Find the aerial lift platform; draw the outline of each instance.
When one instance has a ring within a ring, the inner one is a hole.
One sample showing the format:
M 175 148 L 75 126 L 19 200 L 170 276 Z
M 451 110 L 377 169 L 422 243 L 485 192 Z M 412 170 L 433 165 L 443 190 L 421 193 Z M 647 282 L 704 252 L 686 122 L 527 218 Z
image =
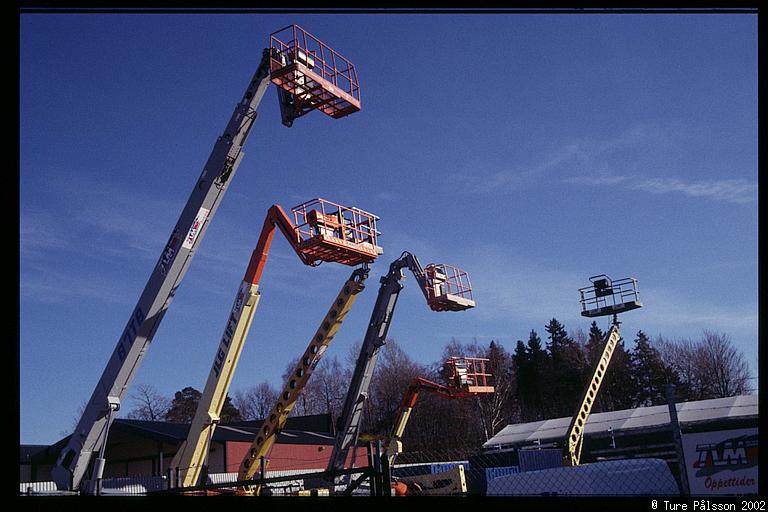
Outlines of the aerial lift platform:
M 272 56 L 270 63 L 270 80 L 289 95 L 291 100 L 283 103 L 288 118 L 294 119 L 316 109 L 334 118 L 344 117 L 360 110 L 361 106 L 360 89 L 355 66 L 348 60 L 297 25 L 293 24 L 271 34 L 270 41 Z
M 381 284 L 356 364 L 339 421 L 333 450 L 327 468 L 331 471 L 343 469 L 351 450 L 353 466 L 363 409 L 368 397 L 368 391 L 380 349 L 386 342 L 387 333 L 390 328 L 399 294 L 403 287 L 404 270 L 408 269 L 412 272 L 430 308 L 434 311 L 463 311 L 475 307 L 469 275 L 463 270 L 444 264 L 430 264 L 424 269 L 416 256 L 406 251 L 397 259 L 391 263 L 387 274 L 380 279 Z
M 579 289 L 582 315 L 589 318 L 609 315 L 613 316 L 612 324 L 605 337 L 605 344 L 600 357 L 596 362 L 589 382 L 582 395 L 579 406 L 570 423 L 567 432 L 564 464 L 568 466 L 579 466 L 584 434 L 584 428 L 612 358 L 614 350 L 621 338 L 619 327 L 618 314 L 642 307 L 637 289 L 637 280 L 632 277 L 613 281 L 605 274 L 589 277 L 593 285 Z
M 316 266 L 323 262 L 335 262 L 350 266 L 363 265 L 360 269 L 355 270 L 340 292 L 328 314 L 332 318 L 323 323 L 323 327 L 334 325 L 318 331 L 317 338 L 327 345 L 360 291 L 368 274 L 368 266 L 382 251 L 377 242 L 378 232 L 376 222 L 378 217 L 357 208 L 351 208 L 318 198 L 292 208 L 293 222 L 279 205 L 273 205 L 268 211 L 257 244 L 253 251 L 220 340 L 203 394 L 199 403 L 186 440 L 180 447 L 171 463 L 172 474 L 178 475 L 174 486 L 189 487 L 204 483 L 207 476 L 207 458 L 213 433 L 217 424 L 260 297 L 259 284 L 267 260 L 272 238 L 277 230 L 281 231 L 304 265 Z M 302 361 L 310 363 L 296 371 L 311 373 L 307 369 L 316 365 L 322 352 L 313 344 Z
M 407 389 L 398 410 L 395 421 L 382 455 L 387 458 L 389 468 L 393 466 L 396 456 L 402 452 L 402 438 L 408 421 L 421 391 L 433 393 L 448 399 L 457 399 L 475 397 L 485 394 L 493 393 L 495 389 L 492 383 L 492 374 L 487 371 L 486 364 L 489 360 L 485 358 L 458 357 L 454 356 L 445 361 L 441 373 L 447 384 L 441 384 L 419 377 L 412 380 Z M 459 465 L 453 470 L 441 473 L 399 478 L 392 486 L 396 495 L 436 495 L 463 494 L 468 491 L 463 466 Z
M 316 109 L 333 118 L 340 118 L 360 110 L 360 89 L 354 65 L 299 27 L 292 25 L 270 35 L 270 46 L 262 51 L 261 61 L 230 118 L 222 135 L 218 138 L 170 236 L 99 380 L 67 444 L 62 450 L 52 471 L 52 477 L 59 490 L 78 490 L 89 468 L 92 455 L 99 454 L 91 472 L 91 485 L 84 491 L 96 494 L 105 464 L 105 449 L 109 429 L 150 344 L 244 156 L 242 149 L 257 117 L 257 110 L 269 84 L 275 83 L 280 107 L 282 125 L 291 127 L 295 119 Z M 301 65 L 301 53 L 314 60 Z M 292 34 L 292 39 L 285 39 L 288 33 Z

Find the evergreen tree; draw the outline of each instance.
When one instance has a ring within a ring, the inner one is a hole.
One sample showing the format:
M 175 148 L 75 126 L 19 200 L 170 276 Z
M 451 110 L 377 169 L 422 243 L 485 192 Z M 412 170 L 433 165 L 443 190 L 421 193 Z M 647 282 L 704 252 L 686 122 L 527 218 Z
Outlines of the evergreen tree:
M 224 402 L 220 416 L 220 423 L 228 423 L 232 422 L 241 421 L 244 419 L 238 409 L 233 403 L 229 396 L 227 395 Z
M 567 416 L 572 415 L 578 406 L 585 383 L 583 377 L 586 361 L 580 347 L 568 334 L 564 326 L 553 317 L 545 328 L 549 336 L 547 346 L 551 359 L 551 372 L 545 380 L 548 384 L 546 389 L 550 392 L 547 401 L 552 407 L 548 417 Z
M 551 359 L 548 354 L 542 347 L 541 339 L 535 330 L 531 330 L 527 344 L 526 353 L 526 363 L 528 375 L 528 391 L 527 395 L 528 411 L 528 421 L 543 419 L 549 417 L 551 409 L 548 405 L 550 397 L 548 391 L 550 383 L 551 367 Z
M 555 365 L 559 365 L 562 354 L 563 348 L 570 340 L 564 326 L 553 317 L 544 329 L 549 334 L 546 346 L 547 351 L 549 352 Z
M 530 411 L 530 400 L 532 384 L 531 373 L 526 345 L 521 339 L 516 342 L 516 347 L 512 357 L 513 370 L 516 377 L 516 385 L 514 395 L 519 408 L 520 418 L 521 421 L 528 421 L 532 415 Z
M 606 409 L 602 410 L 620 410 L 632 408 L 634 406 L 635 386 L 633 379 L 631 357 L 625 346 L 623 338 L 616 344 L 609 369 L 606 375 L 607 382 L 603 383 L 606 394 Z
M 634 384 L 632 378 L 632 370 L 630 356 L 625 347 L 623 339 L 620 339 L 614 349 L 610 364 L 603 378 L 602 384 L 592 412 L 602 412 L 632 408 L 634 401 Z M 585 350 L 588 364 L 585 374 L 585 384 L 589 381 L 605 347 L 607 340 L 607 334 L 603 332 L 594 320 L 591 325 Z
M 640 329 L 635 340 L 635 346 L 631 354 L 631 361 L 635 395 L 635 406 L 646 406 L 666 404 L 665 387 L 669 383 L 679 385 L 680 381 L 676 373 L 672 368 L 665 365 L 661 358 L 659 351 L 652 346 L 646 334 Z
M 192 387 L 185 387 L 181 391 L 177 391 L 165 416 L 166 421 L 174 423 L 191 423 L 193 420 L 202 396 L 201 392 Z M 233 421 L 241 421 L 242 417 L 239 411 L 232 403 L 229 396 L 226 396 L 224 404 L 220 416 L 222 423 Z
M 605 342 L 605 335 L 595 320 L 591 323 L 585 350 L 586 350 L 587 360 L 590 367 L 594 367 L 596 364 L 603 350 Z
M 188 386 L 176 392 L 169 408 L 165 416 L 166 420 L 173 423 L 190 423 L 194 417 L 199 402 L 203 394 L 194 388 Z

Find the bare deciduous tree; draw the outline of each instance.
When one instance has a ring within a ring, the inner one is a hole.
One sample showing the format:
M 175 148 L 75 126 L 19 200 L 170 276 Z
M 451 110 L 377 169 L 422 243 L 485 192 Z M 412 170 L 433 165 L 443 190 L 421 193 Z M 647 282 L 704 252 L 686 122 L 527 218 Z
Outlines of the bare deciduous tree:
M 76 429 L 79 422 L 88 404 L 88 401 L 83 401 L 80 405 L 75 415 L 72 419 L 72 423 L 69 431 L 60 431 L 60 435 L 64 437 L 68 436 L 73 433 Z
M 294 417 L 299 416 L 318 414 L 319 410 L 316 406 L 311 388 L 312 384 L 312 379 L 310 378 L 309 382 L 302 392 L 297 396 L 296 401 L 289 414 Z M 293 376 L 293 373 L 302 357 L 300 356 L 291 360 L 287 366 L 285 371 L 282 376 L 282 380 L 278 393 L 281 393 L 286 383 L 288 383 Z M 317 364 L 322 364 L 322 360 Z
M 155 421 L 159 421 L 163 420 L 170 406 L 170 400 L 159 393 L 155 387 L 149 384 L 139 384 L 129 397 L 136 403 L 135 407 L 127 414 L 127 418 L 132 419 Z
M 658 338 L 657 345 L 665 363 L 673 367 L 680 377 L 681 385 L 680 396 L 687 400 L 700 400 L 732 396 L 747 393 L 750 374 L 748 365 L 743 355 L 733 344 L 727 334 L 710 332 L 705 330 L 700 340 L 683 339 L 674 341 Z
M 278 399 L 278 391 L 274 388 L 266 381 L 257 385 L 241 390 L 237 390 L 234 395 L 233 403 L 241 413 L 244 420 L 259 420 L 265 418 Z
M 680 378 L 680 388 L 678 392 L 679 397 L 685 400 L 700 400 L 711 398 L 708 386 L 708 376 L 703 373 L 704 365 L 702 359 L 702 352 L 699 345 L 689 338 L 672 341 L 660 336 L 656 338 L 655 345 L 661 354 L 662 360 L 676 371 Z
M 748 381 L 750 377 L 749 367 L 742 353 L 736 349 L 728 335 L 724 333 L 716 333 L 704 330 L 701 345 L 703 369 L 706 375 L 710 375 L 710 384 L 713 398 L 722 398 L 746 393 L 748 388 Z
M 367 414 L 364 414 L 362 428 L 366 432 L 372 434 L 388 434 L 405 391 L 409 383 L 416 377 L 425 375 L 427 370 L 413 361 L 394 339 L 389 339 L 378 354 L 377 365 L 374 372 L 369 391 Z
M 349 372 L 343 367 L 336 356 L 329 358 L 325 358 L 320 362 L 310 378 L 310 382 L 308 387 L 315 405 L 321 412 L 329 414 L 334 418 L 341 413 L 343 407 L 349 380 Z

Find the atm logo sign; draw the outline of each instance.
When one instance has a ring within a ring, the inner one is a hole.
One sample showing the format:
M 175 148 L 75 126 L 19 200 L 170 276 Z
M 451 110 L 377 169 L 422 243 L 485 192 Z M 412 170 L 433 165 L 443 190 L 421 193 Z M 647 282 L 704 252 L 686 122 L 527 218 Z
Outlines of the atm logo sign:
M 725 470 L 736 470 L 757 467 L 758 461 L 758 445 L 757 435 L 744 435 L 724 440 L 718 443 L 696 444 L 697 459 L 693 464 L 696 476 L 709 476 Z
M 182 246 L 187 249 L 191 249 L 193 246 L 209 214 L 210 210 L 204 208 L 200 208 L 190 228 Z

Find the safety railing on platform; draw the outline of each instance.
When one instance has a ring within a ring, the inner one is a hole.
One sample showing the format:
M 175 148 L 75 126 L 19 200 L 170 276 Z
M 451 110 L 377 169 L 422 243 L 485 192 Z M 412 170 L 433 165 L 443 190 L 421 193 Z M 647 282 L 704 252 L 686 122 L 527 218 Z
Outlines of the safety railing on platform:
M 294 24 L 270 34 L 271 60 L 270 65 L 272 82 L 292 95 L 297 103 L 297 117 L 315 108 L 334 118 L 339 118 L 360 110 L 360 89 L 357 75 L 354 65 L 348 60 L 299 26 Z

